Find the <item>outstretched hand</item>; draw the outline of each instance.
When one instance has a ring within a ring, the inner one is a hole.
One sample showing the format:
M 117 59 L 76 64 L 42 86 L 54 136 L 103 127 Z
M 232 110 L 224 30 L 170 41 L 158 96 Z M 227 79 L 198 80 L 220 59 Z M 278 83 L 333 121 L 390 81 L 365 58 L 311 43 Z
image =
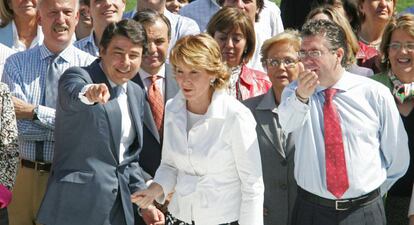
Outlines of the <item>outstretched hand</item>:
M 110 95 L 109 90 L 105 83 L 101 83 L 99 84 L 94 84 L 92 85 L 86 90 L 85 95 L 88 99 L 89 101 L 94 103 L 98 102 L 99 103 L 104 104 L 109 101 Z
M 161 186 L 155 182 L 153 182 L 147 189 L 139 191 L 136 192 L 131 195 L 131 201 L 136 204 L 142 209 L 145 209 L 152 205 L 155 199 L 156 198 L 162 194 L 163 194 L 163 190 Z

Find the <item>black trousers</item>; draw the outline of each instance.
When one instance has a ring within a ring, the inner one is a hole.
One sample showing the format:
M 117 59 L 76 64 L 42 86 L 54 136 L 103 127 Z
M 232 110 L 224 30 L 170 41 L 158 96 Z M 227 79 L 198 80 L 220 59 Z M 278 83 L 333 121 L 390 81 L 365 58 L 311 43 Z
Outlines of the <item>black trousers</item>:
M 7 208 L 3 208 L 1 209 L 0 210 L 0 225 L 7 225 L 9 224 L 8 217 Z
M 186 223 L 174 217 L 168 212 L 167 211 L 166 220 L 166 225 L 196 225 L 196 224 L 193 220 L 193 223 L 191 224 Z M 222 224 L 219 225 L 238 225 L 238 222 L 236 221 L 233 222 Z
M 381 197 L 379 196 L 368 204 L 352 209 L 342 211 L 338 211 L 334 209 L 322 206 L 305 200 L 298 194 L 293 211 L 292 220 L 292 225 L 386 225 L 386 220 L 383 202 Z

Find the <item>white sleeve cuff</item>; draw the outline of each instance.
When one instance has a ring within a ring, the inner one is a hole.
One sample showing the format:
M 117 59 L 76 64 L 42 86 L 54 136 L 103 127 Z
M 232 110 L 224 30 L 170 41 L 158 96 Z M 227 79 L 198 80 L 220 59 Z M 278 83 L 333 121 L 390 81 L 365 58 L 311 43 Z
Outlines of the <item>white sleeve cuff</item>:
M 83 103 L 87 105 L 93 105 L 94 103 L 95 102 L 90 102 L 86 96 L 85 95 L 86 91 L 94 84 L 88 84 L 84 86 L 81 91 L 78 95 L 79 100 Z

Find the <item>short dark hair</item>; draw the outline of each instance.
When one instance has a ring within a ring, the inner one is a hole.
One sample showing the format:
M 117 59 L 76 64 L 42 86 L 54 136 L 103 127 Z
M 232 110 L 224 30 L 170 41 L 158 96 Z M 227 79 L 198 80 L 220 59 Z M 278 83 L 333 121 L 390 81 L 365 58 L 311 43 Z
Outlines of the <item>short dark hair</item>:
M 138 22 L 131 19 L 125 19 L 115 23 L 110 23 L 105 29 L 102 36 L 100 43 L 100 48 L 107 49 L 110 43 L 115 36 L 122 36 L 130 39 L 132 43 L 137 44 L 143 46 L 143 53 L 146 53 L 146 48 L 147 38 L 145 30 L 142 25 Z
M 344 29 L 337 24 L 331 21 L 325 20 L 310 20 L 304 24 L 300 33 L 302 38 L 312 36 L 319 36 L 324 38 L 330 45 L 330 50 L 337 50 L 341 47 L 344 51 L 344 55 L 341 61 L 341 65 L 345 67 L 347 65 L 347 61 L 348 49 L 346 41 L 346 37 Z
M 264 7 L 264 0 L 256 0 L 256 7 L 258 10 L 258 11 L 255 15 L 255 21 L 252 22 L 258 22 L 259 20 L 259 15 L 263 9 Z M 216 0 L 217 3 L 221 6 L 223 6 L 225 0 Z
M 86 5 L 90 7 L 90 0 L 79 0 L 79 3 L 82 4 Z
M 139 22 L 144 26 L 148 24 L 152 25 L 152 24 L 156 23 L 157 20 L 159 20 L 163 22 L 167 25 L 168 31 L 168 38 L 170 41 L 171 37 L 171 24 L 167 17 L 164 15 L 152 9 L 144 9 L 144 10 L 137 12 L 132 19 Z

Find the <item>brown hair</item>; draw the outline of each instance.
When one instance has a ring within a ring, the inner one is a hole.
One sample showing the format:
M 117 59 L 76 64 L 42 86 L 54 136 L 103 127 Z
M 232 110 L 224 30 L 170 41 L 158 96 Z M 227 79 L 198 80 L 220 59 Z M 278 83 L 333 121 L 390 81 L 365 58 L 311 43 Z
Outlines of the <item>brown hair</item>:
M 398 29 L 402 30 L 414 37 L 414 15 L 412 14 L 407 13 L 402 15 L 397 18 L 393 17 L 390 21 L 385 27 L 380 46 L 381 58 L 381 65 L 382 69 L 386 69 L 384 70 L 390 69 L 389 58 L 389 46 L 393 32 Z
M 242 60 L 246 63 L 251 59 L 254 53 L 255 49 L 256 40 L 253 22 L 250 19 L 243 11 L 237 8 L 231 7 L 224 7 L 217 12 L 210 20 L 207 26 L 207 33 L 214 37 L 215 31 L 226 32 L 231 31 L 239 28 L 243 34 L 246 40 L 246 46 L 244 51 L 242 55 Z
M 332 21 L 342 27 L 345 33 L 348 50 L 346 57 L 347 64 L 352 64 L 356 62 L 355 56 L 359 50 L 358 40 L 355 35 L 351 26 L 345 16 L 341 14 L 338 10 L 338 9 L 331 5 L 323 5 L 313 9 L 307 16 L 307 20 L 311 19 L 318 14 L 323 14 L 329 17 L 331 21 Z

